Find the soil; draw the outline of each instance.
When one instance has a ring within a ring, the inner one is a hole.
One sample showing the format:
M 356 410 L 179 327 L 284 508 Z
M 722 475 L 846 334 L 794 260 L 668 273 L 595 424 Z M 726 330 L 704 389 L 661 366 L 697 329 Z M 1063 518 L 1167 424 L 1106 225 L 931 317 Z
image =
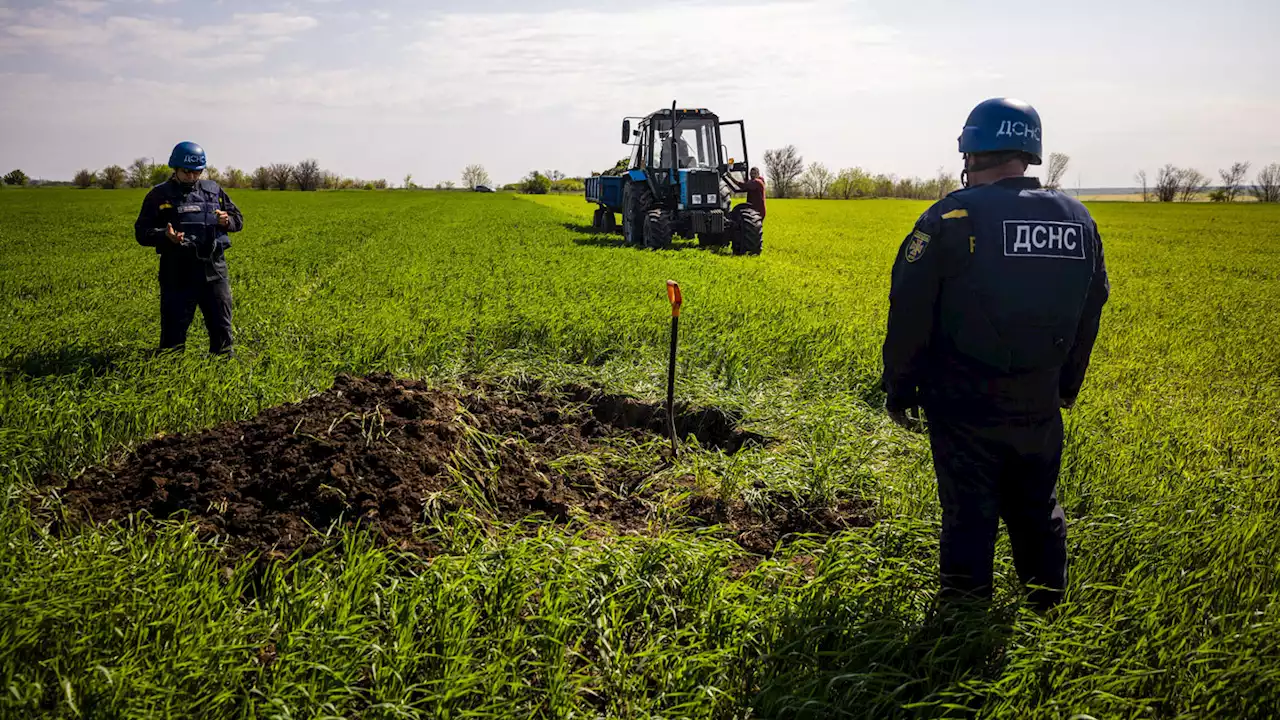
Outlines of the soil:
M 164 519 L 186 515 L 204 536 L 220 538 L 233 554 L 257 552 L 268 558 L 312 553 L 328 542 L 323 533 L 337 524 L 365 527 L 383 543 L 430 555 L 436 551 L 423 520 L 463 509 L 489 521 L 512 523 L 533 516 L 556 523 L 587 522 L 611 526 L 613 532 L 649 533 L 658 525 L 716 526 L 748 551 L 767 554 L 790 533 L 827 534 L 871 523 L 866 503 L 846 499 L 831 507 L 802 507 L 788 496 L 764 497 L 765 513 L 699 493 L 691 477 L 666 473 L 666 408 L 584 386 L 544 387 L 535 381 L 507 388 L 469 380 L 449 389 L 380 373 L 365 377 L 339 376 L 331 388 L 302 402 L 270 408 L 249 421 L 226 423 L 198 433 L 157 436 L 111 466 L 91 468 L 68 482 L 60 492 L 64 511 L 54 529 L 70 529 L 84 522 L 120 521 L 138 513 Z M 728 453 L 769 444 L 769 438 L 739 429 L 737 418 L 718 409 L 676 407 L 678 436 Z M 687 497 L 671 513 L 669 499 Z M 640 452 L 624 449 L 648 443 Z

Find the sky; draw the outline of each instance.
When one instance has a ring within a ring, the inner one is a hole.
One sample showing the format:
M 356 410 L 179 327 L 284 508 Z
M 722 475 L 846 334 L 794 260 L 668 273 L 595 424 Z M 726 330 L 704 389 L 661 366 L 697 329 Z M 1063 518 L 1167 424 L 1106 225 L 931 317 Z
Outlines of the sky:
M 1028 100 L 1041 113 L 1045 151 L 1069 154 L 1068 187 L 1130 187 L 1135 173 L 1171 163 L 1211 174 L 1235 161 L 1280 162 L 1280 54 L 1274 43 L 1280 8 L 1276 0 L 1051 2 L 794 0 L 602 2 L 598 0 L 42 0 L 0 0 L 0 173 L 16 167 L 37 178 L 68 179 L 80 168 L 94 169 L 144 156 L 163 162 L 175 142 L 192 139 L 206 148 L 211 166 L 245 168 L 312 158 L 343 176 L 427 184 L 459 179 L 463 166 L 480 162 L 498 183 L 514 182 L 533 168 L 583 175 L 610 167 L 628 151 L 620 142 L 620 120 L 672 105 L 709 108 L 725 119 L 745 120 L 753 164 L 765 149 L 794 144 L 806 161 L 921 178 L 961 167 L 955 142 L 968 111 L 985 97 L 1006 96 Z

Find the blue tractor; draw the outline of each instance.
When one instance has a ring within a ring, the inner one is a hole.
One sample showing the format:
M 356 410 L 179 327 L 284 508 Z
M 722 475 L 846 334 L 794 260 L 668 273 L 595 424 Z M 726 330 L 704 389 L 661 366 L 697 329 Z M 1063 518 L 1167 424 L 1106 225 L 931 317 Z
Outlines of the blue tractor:
M 756 210 L 743 204 L 732 208 L 732 187 L 726 180 L 744 183 L 749 167 L 743 121 L 722 121 L 707 109 L 679 109 L 674 105 L 641 118 L 624 118 L 622 126 L 622 142 L 632 147 L 630 159 L 607 174 L 588 178 L 585 184 L 586 201 L 598 205 L 593 218 L 593 229 L 612 233 L 619 227 L 614 214 L 621 214 L 621 232 L 627 245 L 657 250 L 669 247 L 675 234 L 687 239 L 695 237 L 705 246 L 731 245 L 734 254 L 757 254 L 762 250 L 762 219 Z M 722 132 L 736 125 L 743 155 L 740 161 L 727 157 Z M 633 130 L 631 120 L 640 120 Z

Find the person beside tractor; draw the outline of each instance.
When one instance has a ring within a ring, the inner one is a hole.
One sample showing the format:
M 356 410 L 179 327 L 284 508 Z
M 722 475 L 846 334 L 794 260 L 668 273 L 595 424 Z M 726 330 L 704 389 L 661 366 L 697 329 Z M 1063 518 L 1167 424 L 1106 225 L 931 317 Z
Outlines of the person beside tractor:
M 135 224 L 135 238 L 140 245 L 154 247 L 159 259 L 160 313 L 160 347 L 163 351 L 184 349 L 187 333 L 197 307 L 201 311 L 208 334 L 211 354 L 234 357 L 232 326 L 232 302 L 225 251 L 231 246 L 228 234 L 243 230 L 243 218 L 240 211 L 215 181 L 200 178 L 207 164 L 206 152 L 194 142 L 181 142 L 173 148 L 168 164 L 174 171 L 169 180 L 152 188 L 146 196 Z
M 1110 289 L 1098 227 L 1083 204 L 1024 175 L 1029 165 L 1042 164 L 1041 118 L 1030 104 L 999 97 L 980 103 L 969 115 L 958 141 L 964 160 L 963 187 L 933 205 L 919 219 L 902 244 L 892 271 L 889 314 L 883 352 L 886 410 L 897 425 L 921 431 L 920 407 L 925 413 L 942 511 L 939 566 L 942 602 L 991 599 L 995 542 L 1001 517 L 1009 532 L 1015 567 L 1033 606 L 1044 611 L 1061 601 L 1067 584 L 1066 522 L 1056 489 L 1063 448 L 1062 408 L 1072 408 L 1081 389 Z
M 745 204 L 758 212 L 763 222 L 766 213 L 765 204 L 765 184 L 758 167 L 751 167 L 747 182 L 741 183 L 736 182 L 732 176 L 726 176 L 726 181 L 735 192 L 742 192 L 746 194 Z

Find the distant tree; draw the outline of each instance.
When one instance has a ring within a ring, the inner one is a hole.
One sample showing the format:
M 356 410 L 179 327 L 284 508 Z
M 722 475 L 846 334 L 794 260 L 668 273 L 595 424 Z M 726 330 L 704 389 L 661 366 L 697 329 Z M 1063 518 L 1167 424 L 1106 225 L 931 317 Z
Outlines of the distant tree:
M 847 200 L 852 198 L 854 195 L 853 175 L 854 169 L 850 168 L 846 168 L 840 170 L 836 175 L 830 187 L 830 192 L 833 198 L 838 198 Z
M 1135 182 L 1141 185 L 1143 202 L 1150 202 L 1150 194 L 1148 188 L 1148 177 L 1145 170 L 1140 170 L 1135 176 Z
M 450 180 L 438 182 L 434 189 L 441 190 L 451 190 L 455 188 L 455 183 Z
M 322 174 L 316 159 L 308 159 L 301 162 L 296 166 L 292 170 L 293 177 L 301 191 L 315 191 L 320 185 Z
M 404 189 L 411 190 L 416 188 L 413 182 L 411 172 L 404 177 Z
M 895 176 L 881 173 L 876 175 L 872 180 L 872 196 L 884 198 L 893 197 L 896 184 L 896 180 Z
M 546 172 L 546 177 L 553 183 L 565 179 L 564 173 L 558 170 L 550 170 Z
M 274 163 L 267 167 L 270 183 L 270 187 L 281 191 L 288 190 L 294 175 L 294 169 L 291 165 L 284 163 Z
M 937 172 L 936 182 L 937 184 L 937 198 L 940 199 L 957 190 L 960 186 L 958 181 L 953 174 L 940 167 Z
M 1228 169 L 1218 171 L 1222 181 L 1221 192 L 1222 201 L 1233 202 L 1241 191 L 1241 184 L 1250 167 L 1250 162 L 1236 162 Z
M 1273 203 L 1280 202 L 1280 163 L 1272 163 L 1261 169 L 1258 174 L 1251 192 L 1258 201 Z
M 916 198 L 918 194 L 917 190 L 918 178 L 900 178 L 897 182 L 892 195 L 897 198 L 910 199 Z
M 229 167 L 225 173 L 223 184 L 228 188 L 235 189 L 247 187 L 248 182 L 248 178 L 244 172 L 237 168 Z
M 321 187 L 326 190 L 333 190 L 340 189 L 342 180 L 337 174 L 329 171 L 322 172 Z
M 208 165 L 204 171 L 203 177 L 221 185 L 224 179 L 221 172 L 215 167 Z
M 581 179 L 573 178 L 564 178 L 552 182 L 552 189 L 557 193 L 581 193 L 584 189 L 584 183 Z
M 1159 202 L 1172 202 L 1176 199 L 1182 180 L 1182 170 L 1171 164 L 1167 164 L 1158 170 L 1155 182 L 1154 193 Z
M 251 177 L 251 184 L 254 189 L 263 190 L 268 190 L 271 186 L 271 173 L 268 167 L 262 166 L 258 166 L 254 171 Z
M 1060 189 L 1062 179 L 1065 174 L 1070 160 L 1069 156 L 1063 153 L 1054 152 L 1049 154 L 1046 169 L 1046 176 L 1045 187 L 1053 189 Z
M 148 158 L 141 157 L 134 160 L 127 169 L 127 182 L 130 187 L 137 188 L 147 187 L 150 179 L 150 163 Z
M 526 194 L 546 194 L 550 191 L 552 182 L 549 177 L 537 171 L 532 171 L 524 179 L 521 185 L 521 191 Z
M 28 176 L 20 169 L 14 169 L 3 177 L 3 184 L 17 186 L 25 186 L 28 182 Z
M 172 169 L 165 165 L 150 165 L 149 172 L 148 185 L 153 186 L 161 184 L 169 180 L 172 174 Z
M 829 191 L 834 176 L 827 167 L 819 162 L 811 163 L 801 178 L 800 184 L 810 196 L 819 199 L 825 199 Z
M 773 194 L 777 197 L 782 198 L 790 197 L 796 190 L 797 179 L 804 170 L 804 162 L 794 145 L 789 145 L 783 148 L 766 150 L 764 154 L 764 162 L 768 179 L 772 187 Z
M 118 165 L 111 165 L 104 169 L 98 177 L 98 182 L 101 188 L 106 189 L 116 189 L 120 187 L 124 184 L 127 174 L 124 168 Z
M 1192 168 L 1186 168 L 1181 171 L 1178 191 L 1179 199 L 1183 202 L 1190 202 L 1195 200 L 1208 186 L 1209 179 L 1199 171 Z
M 372 189 L 383 190 L 387 189 L 389 185 L 388 181 L 384 178 L 380 178 L 371 182 Z
M 97 178 L 96 173 L 87 169 L 82 169 L 75 174 L 73 180 L 73 184 L 77 187 L 84 189 L 91 187 L 96 182 Z
M 482 165 L 476 164 L 472 164 L 465 167 L 462 174 L 462 184 L 469 189 L 474 190 L 477 186 L 482 185 L 488 186 L 492 184 L 491 178 Z

